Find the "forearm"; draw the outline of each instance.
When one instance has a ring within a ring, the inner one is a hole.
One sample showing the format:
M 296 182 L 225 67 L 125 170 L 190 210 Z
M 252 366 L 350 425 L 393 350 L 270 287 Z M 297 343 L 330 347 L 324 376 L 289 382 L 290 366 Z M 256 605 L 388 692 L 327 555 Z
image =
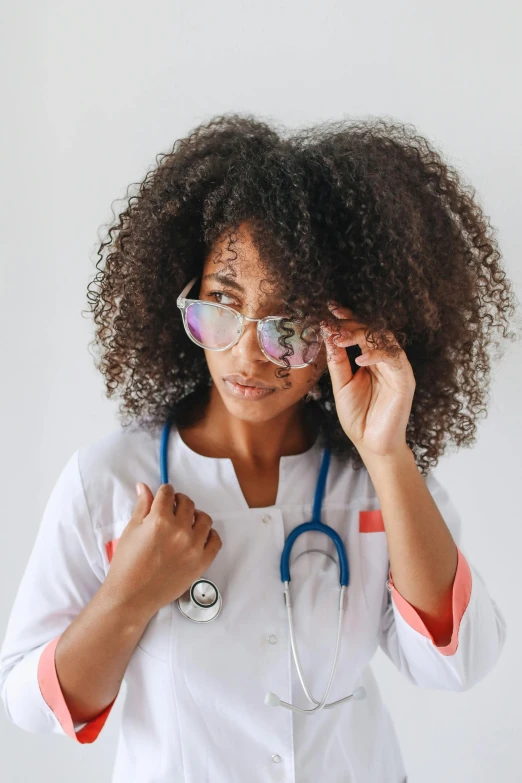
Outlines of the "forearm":
M 452 590 L 458 562 L 457 548 L 452 536 L 415 462 L 413 452 L 406 445 L 403 451 L 392 456 L 383 457 L 361 454 L 378 497 L 387 539 L 393 581 L 396 589 L 417 611 L 432 633 L 438 646 L 447 643 L 451 637 L 452 625 Z
M 129 661 L 150 619 L 134 609 L 118 604 L 103 585 L 60 637 L 55 650 L 55 663 L 57 675 L 65 701 L 70 711 L 73 722 L 88 722 L 101 713 L 117 696 Z

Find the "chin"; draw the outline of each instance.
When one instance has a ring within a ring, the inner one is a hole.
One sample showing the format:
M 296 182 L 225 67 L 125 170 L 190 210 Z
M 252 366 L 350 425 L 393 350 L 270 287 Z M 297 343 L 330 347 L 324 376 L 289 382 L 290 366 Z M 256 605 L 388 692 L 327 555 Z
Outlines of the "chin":
M 237 418 L 247 421 L 268 421 L 281 412 L 281 406 L 275 403 L 273 394 L 264 399 L 256 400 L 232 399 L 225 393 L 222 397 L 223 402 L 228 411 Z
M 269 421 L 280 414 L 287 409 L 295 405 L 295 401 L 289 402 L 284 390 L 278 389 L 265 397 L 254 399 L 248 399 L 235 396 L 227 390 L 224 380 L 220 379 L 219 393 L 223 403 L 231 415 L 244 421 L 257 422 Z

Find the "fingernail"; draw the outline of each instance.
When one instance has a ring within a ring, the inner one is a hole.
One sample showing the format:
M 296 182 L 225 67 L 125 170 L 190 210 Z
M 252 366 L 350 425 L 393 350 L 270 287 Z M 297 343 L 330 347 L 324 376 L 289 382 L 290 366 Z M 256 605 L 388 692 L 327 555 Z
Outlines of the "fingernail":
M 136 483 L 136 489 L 138 496 L 141 495 L 142 490 L 142 486 L 140 482 Z

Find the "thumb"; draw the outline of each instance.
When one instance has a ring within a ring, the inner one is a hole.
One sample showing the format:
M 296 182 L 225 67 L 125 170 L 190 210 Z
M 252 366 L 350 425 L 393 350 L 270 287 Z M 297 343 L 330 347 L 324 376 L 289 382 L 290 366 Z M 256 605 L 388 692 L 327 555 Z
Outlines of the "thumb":
M 132 516 L 132 521 L 136 521 L 136 524 L 140 524 L 150 511 L 151 506 L 154 498 L 153 494 L 148 485 L 142 482 L 137 482 L 136 487 L 137 496 L 138 496 L 135 510 Z
M 333 340 L 334 335 L 328 328 L 322 327 L 321 330 L 326 349 L 327 359 L 327 366 L 330 376 L 334 395 L 340 392 L 340 390 L 352 380 L 353 374 L 350 362 L 346 348 L 335 344 Z

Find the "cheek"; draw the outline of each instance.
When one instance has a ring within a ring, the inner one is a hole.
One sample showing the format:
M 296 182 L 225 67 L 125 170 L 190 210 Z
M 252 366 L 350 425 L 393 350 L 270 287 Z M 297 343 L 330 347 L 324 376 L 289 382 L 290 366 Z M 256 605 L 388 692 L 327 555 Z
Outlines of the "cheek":
M 318 361 L 316 367 L 307 368 L 303 368 L 299 371 L 294 371 L 290 376 L 290 380 L 292 384 L 291 394 L 297 398 L 302 397 L 313 388 L 323 373 L 326 366 L 326 362 Z
M 308 372 L 308 378 L 312 385 L 319 380 L 322 375 L 327 371 L 328 364 L 327 360 L 326 349 L 325 343 L 323 342 L 315 363 L 315 366 L 312 366 Z
M 203 348 L 209 371 L 212 377 L 217 377 L 233 371 L 228 368 L 227 360 L 225 355 L 227 351 L 210 351 Z

